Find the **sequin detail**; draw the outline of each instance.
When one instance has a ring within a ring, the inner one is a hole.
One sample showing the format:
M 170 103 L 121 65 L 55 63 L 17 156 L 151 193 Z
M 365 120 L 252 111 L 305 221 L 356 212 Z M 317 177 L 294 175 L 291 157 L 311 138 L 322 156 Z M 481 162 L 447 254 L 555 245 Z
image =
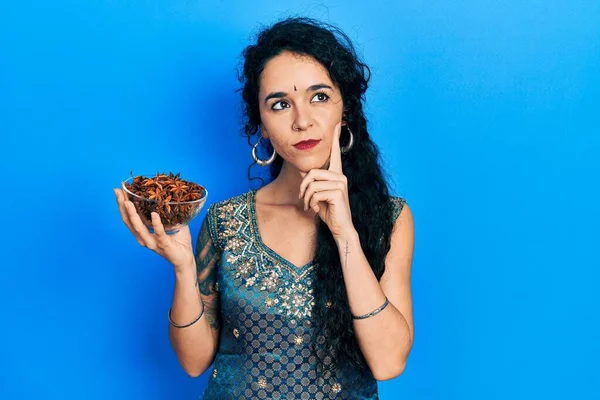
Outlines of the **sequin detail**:
M 314 302 L 309 275 L 313 267 L 313 263 L 309 263 L 300 269 L 281 257 L 265 245 L 259 235 L 256 220 L 254 201 L 255 192 L 249 192 L 244 196 L 218 207 L 216 225 L 223 228 L 216 230 L 218 242 L 227 253 L 225 258 L 229 264 L 237 266 L 234 273 L 237 285 L 242 284 L 247 288 L 255 288 L 262 291 L 273 293 L 275 298 L 274 302 L 280 314 L 291 318 L 310 317 Z
M 266 388 L 267 384 L 266 379 L 261 377 L 262 378 L 259 378 L 258 382 L 258 386 L 263 389 Z
M 338 383 L 334 383 L 331 390 L 335 393 L 339 393 L 341 390 L 341 385 Z
M 396 221 L 400 214 L 403 208 L 406 203 L 405 199 L 401 197 L 391 197 L 392 207 L 393 211 L 392 216 L 392 221 Z

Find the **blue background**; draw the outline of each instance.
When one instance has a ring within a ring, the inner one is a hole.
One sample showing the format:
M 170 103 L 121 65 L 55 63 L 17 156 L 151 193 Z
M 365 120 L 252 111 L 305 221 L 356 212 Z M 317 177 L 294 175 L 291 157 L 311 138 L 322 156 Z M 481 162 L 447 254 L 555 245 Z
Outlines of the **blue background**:
M 171 265 L 136 242 L 119 218 L 112 189 L 131 172 L 173 171 L 210 189 L 209 204 L 250 189 L 246 168 L 251 162 L 250 147 L 241 135 L 241 119 L 236 68 L 242 48 L 253 39 L 258 27 L 285 16 L 303 14 L 336 23 L 349 34 L 374 72 L 366 103 L 371 133 L 379 145 L 396 194 L 406 197 L 416 218 L 416 245 L 412 272 L 416 340 L 405 372 L 398 379 L 380 383 L 381 399 L 600 399 L 600 329 L 598 321 L 600 128 L 600 3 L 596 1 L 347 1 L 308 2 L 235 1 L 0 1 L 0 159 L 2 175 L 2 251 L 0 355 L 0 399 L 198 399 L 208 376 L 192 379 L 181 369 L 167 340 L 167 317 L 174 281 Z M 194 240 L 206 210 L 191 225 Z

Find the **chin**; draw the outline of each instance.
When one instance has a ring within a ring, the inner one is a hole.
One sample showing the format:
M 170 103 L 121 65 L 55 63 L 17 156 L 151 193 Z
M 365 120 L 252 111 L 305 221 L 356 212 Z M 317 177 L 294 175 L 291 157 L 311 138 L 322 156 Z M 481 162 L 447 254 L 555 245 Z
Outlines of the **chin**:
M 296 168 L 301 172 L 303 172 L 308 173 L 310 170 L 323 168 L 326 162 L 322 162 L 319 160 L 311 158 L 312 159 L 305 159 L 298 162 L 294 163 Z

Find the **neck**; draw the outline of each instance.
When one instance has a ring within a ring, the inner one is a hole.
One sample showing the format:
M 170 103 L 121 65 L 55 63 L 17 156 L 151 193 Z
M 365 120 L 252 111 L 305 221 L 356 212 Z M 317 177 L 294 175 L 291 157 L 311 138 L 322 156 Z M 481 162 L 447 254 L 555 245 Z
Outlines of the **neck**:
M 306 173 L 299 170 L 293 166 L 286 162 L 285 161 L 279 174 L 265 189 L 268 187 L 269 195 L 273 203 L 282 204 L 295 205 L 303 209 L 303 199 L 298 198 L 301 183 Z

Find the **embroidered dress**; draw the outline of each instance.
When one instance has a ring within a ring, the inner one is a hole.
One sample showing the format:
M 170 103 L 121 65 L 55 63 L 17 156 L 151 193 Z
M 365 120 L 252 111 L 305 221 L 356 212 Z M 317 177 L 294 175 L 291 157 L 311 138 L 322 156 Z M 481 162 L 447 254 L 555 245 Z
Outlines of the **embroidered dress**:
M 316 366 L 317 358 L 310 346 L 311 334 L 311 311 L 313 304 L 311 273 L 314 264 L 313 260 L 299 268 L 275 252 L 263 243 L 257 227 L 255 203 L 256 189 L 211 205 L 202 226 L 200 237 L 210 237 L 214 247 L 212 251 L 219 254 L 214 283 L 220 300 L 220 342 L 210 377 L 202 398 L 206 400 L 247 399 L 378 399 L 377 383 L 369 371 L 360 377 L 354 372 L 337 371 L 333 373 L 318 373 Z M 392 197 L 395 221 L 405 203 L 401 197 Z M 332 359 L 325 357 L 326 367 Z M 357 388 L 355 382 L 362 382 Z

